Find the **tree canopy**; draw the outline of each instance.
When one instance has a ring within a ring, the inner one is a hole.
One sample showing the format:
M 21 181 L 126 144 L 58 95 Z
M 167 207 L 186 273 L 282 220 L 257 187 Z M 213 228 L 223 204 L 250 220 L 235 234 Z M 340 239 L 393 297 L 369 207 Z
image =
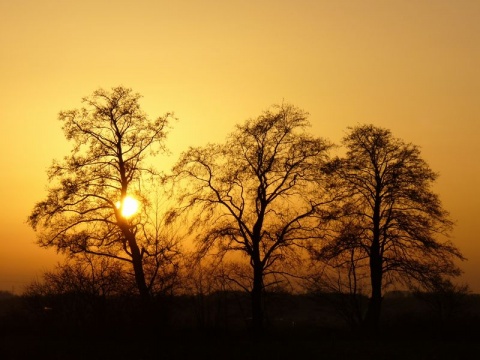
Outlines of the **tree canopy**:
M 318 214 L 324 201 L 322 164 L 326 162 L 331 144 L 325 140 L 308 135 L 306 129 L 309 125 L 307 113 L 289 104 L 275 105 L 258 117 L 237 126 L 224 144 L 211 144 L 205 147 L 191 148 L 182 155 L 174 170 L 178 178 L 185 181 L 180 198 L 187 208 L 197 208 L 194 227 L 201 226 L 199 241 L 201 252 L 215 247 L 221 255 L 227 252 L 236 251 L 247 257 L 252 269 L 251 282 L 253 320 L 256 327 L 262 327 L 261 294 L 265 286 L 265 276 L 275 271 L 275 266 L 292 258 L 292 249 L 296 242 L 304 240 L 313 234 L 312 218 Z
M 46 199 L 36 204 L 28 219 L 29 223 L 38 233 L 38 243 L 42 246 L 54 247 L 61 251 L 71 254 L 82 252 L 112 257 L 130 262 L 133 266 L 135 276 L 140 293 L 146 297 L 148 291 L 143 269 L 143 260 L 150 252 L 145 234 L 139 231 L 143 220 L 141 213 L 131 217 L 123 216 L 126 196 L 133 196 L 145 206 L 149 203 L 143 191 L 145 178 L 158 173 L 146 163 L 149 155 L 155 155 L 164 150 L 164 142 L 168 124 L 172 117 L 171 112 L 152 120 L 142 111 L 139 102 L 141 96 L 130 89 L 119 86 L 108 91 L 100 89 L 82 100 L 84 108 L 59 112 L 59 118 L 62 122 L 65 136 L 73 145 L 70 154 L 61 161 L 54 161 L 48 172 L 48 194 Z
M 456 276 L 461 273 L 454 260 L 464 258 L 457 248 L 447 239 L 453 224 L 432 187 L 438 176 L 421 157 L 419 148 L 394 137 L 389 130 L 371 125 L 360 125 L 349 129 L 348 134 L 343 138 L 343 143 L 347 150 L 345 157 L 337 159 L 334 163 L 333 181 L 348 195 L 338 204 L 341 215 L 336 223 L 336 235 L 323 245 L 317 255 L 319 259 L 329 260 L 345 257 L 359 269 L 366 262 L 369 269 L 371 292 L 371 300 L 366 320 L 378 324 L 383 284 L 400 281 L 407 285 L 416 282 L 424 283 L 447 276 Z

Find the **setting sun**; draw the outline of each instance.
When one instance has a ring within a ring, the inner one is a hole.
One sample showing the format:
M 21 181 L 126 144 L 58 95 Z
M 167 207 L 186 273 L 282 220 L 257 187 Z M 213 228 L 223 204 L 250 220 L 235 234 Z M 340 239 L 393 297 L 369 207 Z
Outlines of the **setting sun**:
M 138 211 L 139 205 L 138 201 L 134 198 L 130 196 L 126 196 L 124 200 L 123 201 L 123 206 L 120 205 L 122 205 L 120 201 L 119 200 L 116 204 L 117 209 L 121 209 L 121 213 L 123 217 L 127 218 L 132 216 L 133 215 Z

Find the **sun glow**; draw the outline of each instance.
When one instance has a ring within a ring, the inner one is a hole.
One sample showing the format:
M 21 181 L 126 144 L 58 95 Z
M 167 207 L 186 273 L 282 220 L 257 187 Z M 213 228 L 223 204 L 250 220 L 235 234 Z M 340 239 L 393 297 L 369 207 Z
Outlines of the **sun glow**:
M 126 196 L 123 201 L 123 206 L 119 200 L 116 204 L 116 207 L 121 210 L 121 213 L 123 217 L 127 218 L 132 216 L 138 211 L 139 205 L 138 201 L 134 198 L 130 196 Z

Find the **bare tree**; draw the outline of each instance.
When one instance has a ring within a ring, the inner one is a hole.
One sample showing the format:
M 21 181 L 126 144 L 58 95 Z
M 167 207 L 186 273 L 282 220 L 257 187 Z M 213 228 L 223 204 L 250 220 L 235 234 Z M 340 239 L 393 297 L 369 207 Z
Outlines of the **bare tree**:
M 464 258 L 459 251 L 447 238 L 453 224 L 438 197 L 431 189 L 437 175 L 421 157 L 419 148 L 394 137 L 389 130 L 369 125 L 361 125 L 350 129 L 343 142 L 347 150 L 346 156 L 334 162 L 332 166 L 336 175 L 333 181 L 349 195 L 338 205 L 341 210 L 339 220 L 336 224 L 337 235 L 327 241 L 316 255 L 318 259 L 327 260 L 351 254 L 355 251 L 352 262 L 356 263 L 357 270 L 360 264 L 366 265 L 370 280 L 371 293 L 367 312 L 364 320 L 365 324 L 374 329 L 378 327 L 381 309 L 382 291 L 387 284 L 396 281 L 402 281 L 407 284 L 413 281 L 426 283 L 429 279 L 447 276 L 458 276 L 460 271 L 453 261 Z
M 323 261 L 313 261 L 309 270 L 304 278 L 304 285 L 307 291 L 321 302 L 326 302 L 338 314 L 342 317 L 351 328 L 357 328 L 362 322 L 365 305 L 366 293 L 368 282 L 368 273 L 366 269 L 369 265 L 365 263 L 365 259 L 358 255 L 361 250 L 352 247 L 334 256 L 328 255 L 324 252 L 321 253 L 315 252 L 317 260 L 322 256 Z
M 426 304 L 442 325 L 448 324 L 455 316 L 460 314 L 462 309 L 464 310 L 468 304 L 468 296 L 470 292 L 468 285 L 464 284 L 454 284 L 449 278 L 432 278 L 413 288 L 415 296 Z
M 35 280 L 27 286 L 23 295 L 28 305 L 34 313 L 45 319 L 50 319 L 54 318 L 65 326 L 74 327 L 91 326 L 99 321 L 103 321 L 107 315 L 109 299 L 118 296 L 131 295 L 136 291 L 136 285 L 132 278 L 126 274 L 123 264 L 111 258 L 101 257 L 83 253 L 67 259 L 64 263 L 58 264 L 54 270 L 45 272 L 40 279 Z
M 48 271 L 44 273 L 41 280 L 36 280 L 27 286 L 25 293 L 26 296 L 55 296 L 69 294 L 74 294 L 79 295 L 84 294 L 95 297 L 107 297 L 120 294 L 129 294 L 129 289 L 134 288 L 135 283 L 130 282 L 129 276 L 125 276 L 125 270 L 120 263 L 110 258 L 99 258 L 89 254 L 81 254 L 69 259 L 62 264 L 58 264 L 53 271 Z
M 147 299 L 150 295 L 149 281 L 145 279 L 144 264 L 145 256 L 155 251 L 149 245 L 148 234 L 139 231 L 144 220 L 141 211 L 134 215 L 125 213 L 128 196 L 134 196 L 144 207 L 148 205 L 147 195 L 144 191 L 144 179 L 158 173 L 147 165 L 148 156 L 165 150 L 163 143 L 166 135 L 167 126 L 173 115 L 169 113 L 152 120 L 141 110 L 139 100 L 141 96 L 124 87 L 117 87 L 109 91 L 99 89 L 90 96 L 83 99 L 84 108 L 60 112 L 59 118 L 63 123 L 63 130 L 67 139 L 73 143 L 72 153 L 61 161 L 54 161 L 48 173 L 49 188 L 46 199 L 36 204 L 28 219 L 29 224 L 38 232 L 38 242 L 40 246 L 53 247 L 68 254 L 87 253 L 123 260 L 131 264 L 138 290 L 142 298 Z
M 185 255 L 181 245 L 182 240 L 185 236 L 181 230 L 184 229 L 184 224 L 173 221 L 179 219 L 170 219 L 168 210 L 171 206 L 168 201 L 170 196 L 160 187 L 158 183 L 153 183 L 148 189 L 149 198 L 150 200 L 148 206 L 144 208 L 145 221 L 137 226 L 141 229 L 144 254 L 143 265 L 146 276 L 149 280 L 147 284 L 152 295 L 172 295 L 181 287 L 180 268 L 185 261 L 184 259 Z
M 322 164 L 327 161 L 327 153 L 331 146 L 327 141 L 310 135 L 305 131 L 309 125 L 307 113 L 291 105 L 284 104 L 275 106 L 258 117 L 237 126 L 224 144 L 211 144 L 204 147 L 191 148 L 183 154 L 174 169 L 178 181 L 182 181 L 180 199 L 186 208 L 197 210 L 194 225 L 199 231 L 200 254 L 215 247 L 219 256 L 236 251 L 247 257 L 251 267 L 251 287 L 253 328 L 257 331 L 262 331 L 264 319 L 262 295 L 266 285 L 265 276 L 284 260 L 294 255 L 295 245 L 311 236 L 314 227 L 312 218 L 320 213 L 322 202 Z

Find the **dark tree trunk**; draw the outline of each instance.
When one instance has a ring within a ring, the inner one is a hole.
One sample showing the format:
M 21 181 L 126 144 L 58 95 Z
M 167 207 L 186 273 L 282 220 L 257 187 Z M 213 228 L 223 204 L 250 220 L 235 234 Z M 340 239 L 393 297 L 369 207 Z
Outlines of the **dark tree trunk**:
M 261 231 L 263 223 L 266 206 L 266 201 L 260 201 L 259 211 L 257 220 L 253 228 L 252 245 L 252 252 L 251 261 L 253 268 L 253 286 L 251 294 L 252 298 L 252 329 L 255 335 L 261 335 L 263 332 L 264 321 L 263 304 L 263 264 L 261 260 L 260 253 Z M 259 187 L 258 194 L 258 199 L 264 199 L 265 193 L 263 187 Z
M 364 322 L 365 326 L 370 330 L 377 331 L 379 327 L 380 318 L 382 301 L 382 268 L 381 259 L 378 259 L 378 256 L 374 256 L 376 257 L 370 259 L 371 281 L 371 296 L 369 300 L 367 311 Z
M 141 253 L 133 234 L 129 232 L 127 235 L 127 239 L 129 247 L 131 252 L 132 262 L 135 278 L 136 284 L 139 291 L 140 296 L 144 301 L 148 301 L 150 298 L 150 294 L 148 288 L 146 284 L 145 276 L 143 266 Z
M 252 306 L 252 322 L 253 332 L 256 334 L 261 334 L 263 331 L 264 320 L 263 305 L 263 269 L 261 264 L 254 264 L 254 271 L 253 286 L 251 294 Z
M 376 193 L 375 198 L 375 204 L 373 214 L 373 236 L 372 243 L 370 247 L 370 268 L 371 290 L 371 294 L 365 318 L 365 323 L 366 327 L 375 332 L 378 330 L 381 312 L 382 296 L 383 261 L 382 250 L 380 244 L 380 221 L 381 217 L 380 213 L 381 203 L 381 180 L 377 179 Z

